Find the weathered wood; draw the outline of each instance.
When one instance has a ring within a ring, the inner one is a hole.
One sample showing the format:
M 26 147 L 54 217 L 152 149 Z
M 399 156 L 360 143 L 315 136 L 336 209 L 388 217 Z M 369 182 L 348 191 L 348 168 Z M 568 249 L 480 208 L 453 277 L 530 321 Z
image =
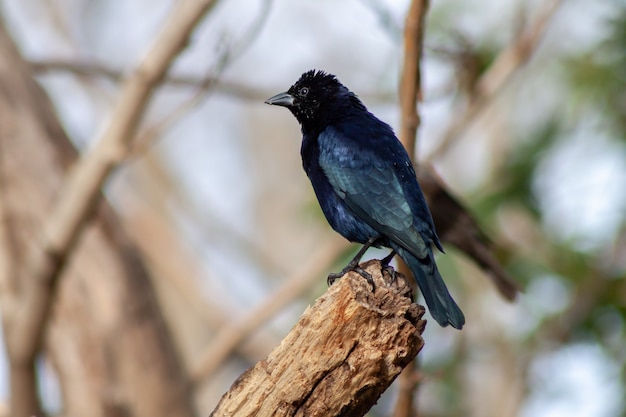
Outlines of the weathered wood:
M 370 261 L 362 265 L 373 277 L 376 285 L 375 293 L 363 277 L 353 272 L 347 274 L 335 284 L 306 311 L 283 341 L 266 358 L 244 373 L 223 397 L 211 417 L 234 416 L 363 416 L 376 402 L 380 396 L 407 364 L 417 355 L 424 343 L 421 337 L 426 322 L 422 318 L 425 309 L 411 301 L 411 289 L 403 275 L 397 274 L 395 279 L 386 271 L 382 271 L 380 261 Z

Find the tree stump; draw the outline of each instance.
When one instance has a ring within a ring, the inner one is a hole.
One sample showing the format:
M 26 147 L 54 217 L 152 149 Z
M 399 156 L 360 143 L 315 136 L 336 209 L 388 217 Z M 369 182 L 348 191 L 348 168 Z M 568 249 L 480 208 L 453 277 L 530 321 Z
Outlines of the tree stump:
M 424 344 L 421 336 L 426 322 L 422 319 L 424 308 L 412 302 L 411 287 L 404 276 L 397 273 L 395 278 L 381 267 L 380 261 L 373 260 L 360 265 L 373 276 L 376 286 L 375 293 L 363 277 L 354 272 L 346 274 L 309 308 L 304 313 L 287 336 L 266 358 L 240 376 L 222 398 L 213 412 L 211 417 L 234 416 L 363 416 L 374 404 L 407 364 L 413 360 Z

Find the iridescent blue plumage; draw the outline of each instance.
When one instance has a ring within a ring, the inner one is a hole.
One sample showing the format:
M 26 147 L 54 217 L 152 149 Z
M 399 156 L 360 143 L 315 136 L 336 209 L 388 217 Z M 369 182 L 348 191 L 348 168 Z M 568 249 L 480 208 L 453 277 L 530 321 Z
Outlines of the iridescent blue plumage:
M 408 155 L 391 128 L 368 111 L 358 98 L 332 75 L 319 71 L 308 71 L 287 91 L 271 98 L 266 103 L 285 106 L 294 114 L 302 128 L 303 137 L 301 151 L 303 166 L 311 182 L 324 214 L 333 229 L 350 241 L 366 244 L 377 238 L 376 244 L 394 249 L 409 266 L 418 284 L 432 315 L 439 324 L 462 328 L 465 321 L 463 314 L 449 293 L 437 269 L 432 250 L 433 245 L 442 250 L 432 219 Z

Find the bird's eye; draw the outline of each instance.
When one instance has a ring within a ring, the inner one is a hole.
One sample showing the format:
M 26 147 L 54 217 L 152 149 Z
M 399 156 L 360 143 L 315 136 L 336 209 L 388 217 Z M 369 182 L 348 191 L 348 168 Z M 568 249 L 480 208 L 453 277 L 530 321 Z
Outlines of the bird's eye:
M 299 91 L 299 95 L 302 97 L 306 97 L 309 92 L 309 88 L 307 87 L 301 87 Z

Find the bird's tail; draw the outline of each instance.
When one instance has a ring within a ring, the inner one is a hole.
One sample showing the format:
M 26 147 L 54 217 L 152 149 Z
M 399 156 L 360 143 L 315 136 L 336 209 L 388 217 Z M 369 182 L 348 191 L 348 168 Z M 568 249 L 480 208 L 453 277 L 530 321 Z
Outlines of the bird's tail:
M 463 313 L 450 294 L 437 268 L 432 252 L 422 261 L 401 247 L 394 245 L 393 249 L 397 252 L 400 257 L 405 261 L 411 270 L 423 295 L 431 315 L 443 328 L 449 324 L 456 329 L 461 329 L 465 323 L 465 318 Z

